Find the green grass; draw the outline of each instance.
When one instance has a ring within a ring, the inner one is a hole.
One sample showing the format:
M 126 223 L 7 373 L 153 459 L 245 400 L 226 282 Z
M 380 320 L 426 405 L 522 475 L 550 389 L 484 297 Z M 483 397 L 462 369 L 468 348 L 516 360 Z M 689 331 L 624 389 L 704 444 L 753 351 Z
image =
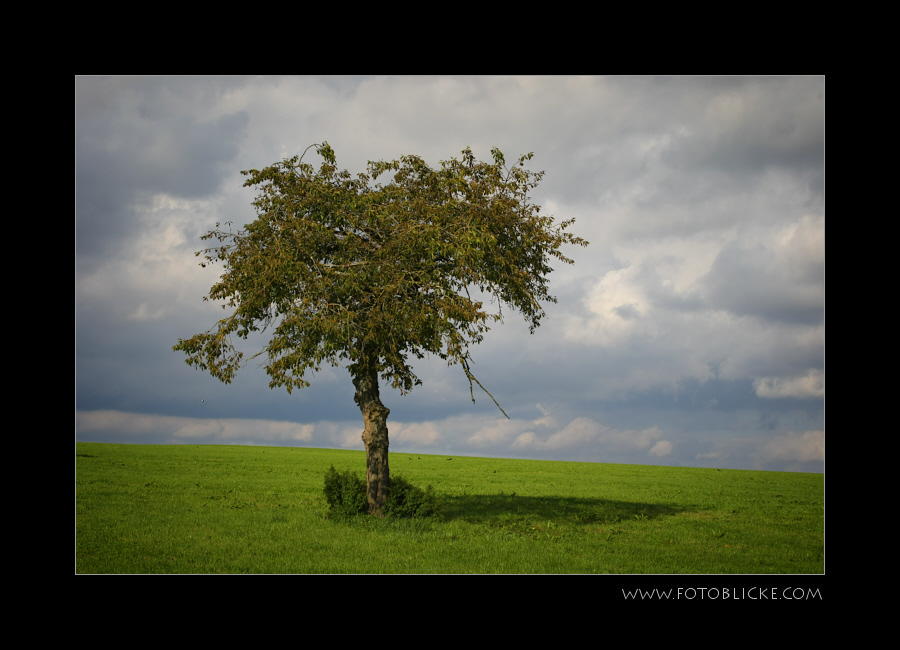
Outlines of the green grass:
M 391 453 L 391 470 L 419 486 L 433 485 L 444 501 L 440 517 L 418 520 L 379 520 L 368 516 L 340 522 L 329 518 L 323 491 L 324 474 L 331 465 L 364 473 L 365 455 L 360 451 L 270 447 L 126 445 L 76 443 L 76 573 L 542 573 L 689 574 L 820 574 L 824 572 L 824 475 L 814 474 L 477 458 Z

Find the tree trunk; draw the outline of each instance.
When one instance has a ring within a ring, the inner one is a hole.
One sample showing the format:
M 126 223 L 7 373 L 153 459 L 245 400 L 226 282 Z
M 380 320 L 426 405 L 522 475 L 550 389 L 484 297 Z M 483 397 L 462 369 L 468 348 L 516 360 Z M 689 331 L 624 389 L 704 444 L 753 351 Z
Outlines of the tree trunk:
M 388 496 L 390 481 L 388 454 L 389 441 L 386 421 L 390 412 L 380 400 L 377 370 L 374 363 L 360 365 L 353 377 L 353 382 L 356 389 L 354 400 L 359 405 L 364 421 L 364 430 L 361 437 L 365 444 L 367 459 L 367 497 L 370 514 L 381 516 Z

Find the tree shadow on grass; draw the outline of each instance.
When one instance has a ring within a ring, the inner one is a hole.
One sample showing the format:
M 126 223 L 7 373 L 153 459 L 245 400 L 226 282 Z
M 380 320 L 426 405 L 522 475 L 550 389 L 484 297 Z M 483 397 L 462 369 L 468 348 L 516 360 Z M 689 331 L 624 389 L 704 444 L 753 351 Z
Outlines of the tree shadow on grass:
M 501 523 L 505 521 L 526 520 L 550 521 L 557 523 L 611 524 L 629 520 L 651 520 L 659 517 L 670 516 L 687 511 L 688 507 L 672 504 L 617 501 L 599 498 L 559 497 L 534 497 L 500 493 L 491 495 L 470 494 L 461 496 L 445 497 L 443 501 L 442 514 L 447 521 L 457 519 L 475 523 Z

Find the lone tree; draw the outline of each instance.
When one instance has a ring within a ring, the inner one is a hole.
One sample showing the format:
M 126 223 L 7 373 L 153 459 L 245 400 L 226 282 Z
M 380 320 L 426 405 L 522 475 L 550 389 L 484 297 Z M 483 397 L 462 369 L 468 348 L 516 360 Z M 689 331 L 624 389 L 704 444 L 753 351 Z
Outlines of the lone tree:
M 433 170 L 419 156 L 405 156 L 399 161 L 368 163 L 368 173 L 355 177 L 337 168 L 334 150 L 327 143 L 313 145 L 324 160 L 318 170 L 296 156 L 260 170 L 244 171 L 247 186 L 258 186 L 257 219 L 237 233 L 218 224 L 201 239 L 218 241 L 218 245 L 196 253 L 206 258 L 200 265 L 222 261 L 225 271 L 204 300 L 223 300 L 232 313 L 209 330 L 173 346 L 187 355 L 186 362 L 229 384 L 242 363 L 243 353 L 234 349 L 232 334 L 246 339 L 251 332 L 273 328 L 271 339 L 254 357 L 264 355 L 270 388 L 284 386 L 288 390 L 308 386 L 307 370 L 319 370 L 323 361 L 346 364 L 356 390 L 354 399 L 362 412 L 367 463 L 367 496 L 370 513 L 380 515 L 390 487 L 387 418 L 390 412 L 379 399 L 379 375 L 404 394 L 420 383 L 409 362 L 410 355 L 421 359 L 427 353 L 461 366 L 468 379 L 473 402 L 472 381 L 484 389 L 470 370 L 468 344 L 481 342 L 490 322 L 500 320 L 501 313 L 490 313 L 468 293 L 475 288 L 521 313 L 534 332 L 544 314 L 540 301 L 557 302 L 547 289 L 551 258 L 572 264 L 560 251 L 562 244 L 588 245 L 586 241 L 565 231 L 574 219 L 557 224 L 529 201 L 528 193 L 544 175 L 523 169 L 533 154 L 524 155 L 509 169 L 500 150 L 492 149 L 493 164 L 476 161 L 470 149 Z M 374 181 L 392 171 L 394 180 L 384 185 Z

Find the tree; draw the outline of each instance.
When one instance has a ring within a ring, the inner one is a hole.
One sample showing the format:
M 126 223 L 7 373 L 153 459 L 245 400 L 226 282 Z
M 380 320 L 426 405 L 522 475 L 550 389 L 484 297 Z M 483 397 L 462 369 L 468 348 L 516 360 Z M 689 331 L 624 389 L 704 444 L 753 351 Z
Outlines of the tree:
M 173 346 L 187 355 L 186 362 L 228 384 L 243 364 L 243 353 L 235 349 L 233 335 L 246 339 L 251 332 L 274 328 L 268 344 L 253 357 L 267 355 L 264 365 L 272 387 L 307 387 L 306 372 L 319 370 L 322 363 L 346 364 L 356 390 L 354 398 L 363 416 L 369 512 L 380 515 L 390 486 L 387 421 L 390 412 L 380 400 L 379 376 L 404 394 L 420 383 L 408 359 L 434 353 L 450 365 L 459 364 L 470 383 L 470 394 L 474 403 L 473 381 L 489 394 L 471 372 L 469 345 L 483 340 L 488 324 L 503 317 L 487 311 L 469 292 L 475 289 L 520 312 L 534 333 L 545 313 L 539 302 L 557 300 L 547 292 L 551 258 L 573 263 L 559 251 L 563 244 L 587 245 L 588 242 L 565 231 L 574 220 L 558 223 L 529 202 L 528 191 L 536 186 L 544 172 L 531 173 L 523 165 L 534 154 L 526 154 L 506 169 L 503 153 L 492 148 L 493 163 L 477 162 L 469 148 L 463 150 L 461 159 L 442 162 L 440 169 L 432 169 L 418 156 L 406 156 L 391 162 L 369 162 L 367 172 L 353 176 L 337 169 L 334 150 L 327 143 L 309 146 L 304 154 L 258 170 L 241 173 L 248 177 L 244 185 L 258 187 L 257 218 L 238 233 L 219 225 L 201 238 L 219 244 L 195 254 L 206 256 L 201 264 L 223 262 L 225 271 L 204 300 L 224 300 L 223 309 L 234 309 L 211 329 Z M 318 170 L 301 159 L 312 146 L 324 160 Z M 383 186 L 374 181 L 393 171 L 393 180 Z

